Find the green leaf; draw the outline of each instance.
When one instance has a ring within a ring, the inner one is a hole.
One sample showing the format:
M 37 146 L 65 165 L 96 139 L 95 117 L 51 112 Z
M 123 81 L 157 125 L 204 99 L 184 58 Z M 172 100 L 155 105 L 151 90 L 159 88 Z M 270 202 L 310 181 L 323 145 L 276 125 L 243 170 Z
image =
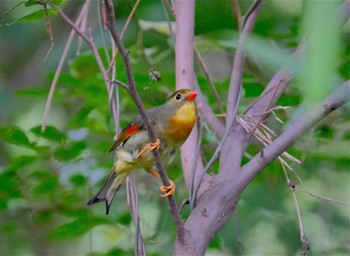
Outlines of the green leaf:
M 80 155 L 80 154 L 86 147 L 86 143 L 83 141 L 77 141 L 79 142 L 75 142 L 66 147 L 62 147 L 58 148 L 54 154 L 55 158 L 60 161 L 68 161 L 73 159 Z
M 0 128 L 0 138 L 2 138 L 8 143 L 19 145 L 28 146 L 33 146 L 32 142 L 31 144 L 27 136 L 19 127 L 15 126 L 6 126 L 8 127 L 4 127 Z
M 38 87 L 32 87 L 34 88 L 29 88 L 17 90 L 16 92 L 16 96 L 27 96 L 42 97 L 46 97 L 48 93 L 48 90 L 44 88 Z
M 45 17 L 45 12 L 43 8 L 42 10 L 38 10 L 33 12 L 18 19 L 14 21 L 9 25 L 11 25 L 17 22 L 23 22 L 37 20 L 46 18 Z M 49 16 L 54 15 L 58 12 L 58 10 L 52 9 L 47 9 L 47 12 Z
M 41 211 L 35 211 L 33 214 L 36 222 L 34 223 L 38 223 L 40 225 L 44 225 L 49 223 L 52 219 L 54 212 L 53 210 L 45 210 Z
M 78 175 L 75 175 L 70 178 L 70 182 L 74 184 L 75 187 L 85 187 L 87 183 L 87 178 L 84 176 L 80 174 L 76 174 Z
M 53 241 L 60 240 L 64 240 L 73 238 L 81 236 L 84 234 L 96 225 L 103 224 L 109 222 L 107 220 L 103 218 L 92 217 L 81 217 L 83 218 L 78 218 L 73 221 L 69 223 L 64 224 L 60 226 L 56 229 L 49 233 L 48 238 L 48 239 Z
M 33 193 L 37 194 L 38 195 L 42 195 L 51 194 L 55 192 L 59 184 L 57 176 L 45 170 L 38 170 L 33 172 L 28 176 L 28 180 L 32 180 L 31 179 L 35 181 L 35 184 L 32 189 Z
M 24 155 L 26 156 L 20 156 L 12 158 L 7 168 L 8 170 L 12 170 L 14 171 L 18 170 L 18 169 L 28 165 L 37 159 L 37 156 L 28 156 Z
M 118 216 L 117 222 L 121 224 L 126 225 L 130 224 L 132 219 L 131 220 L 131 215 L 129 211 L 124 211 L 123 213 Z
M 84 208 L 73 209 L 70 207 L 60 207 L 59 211 L 57 213 L 61 214 L 67 217 L 82 218 L 88 218 L 90 213 L 89 212 L 87 208 L 86 208 L 84 203 Z
M 56 5 L 62 5 L 68 1 L 66 0 L 50 0 L 50 2 Z
M 26 0 L 25 2 L 25 6 L 28 7 L 36 5 L 40 5 L 39 4 L 37 0 Z
M 41 125 L 35 127 L 30 130 L 32 132 L 37 136 L 40 137 L 56 142 L 61 143 L 66 139 L 66 135 L 55 128 L 56 127 L 50 126 L 46 126 L 46 128 L 44 132 L 41 131 Z
M 64 190 L 66 191 L 61 191 L 58 196 L 60 206 L 62 206 L 62 208 L 69 207 L 73 206 L 77 204 L 77 202 L 81 202 L 82 198 L 80 195 L 78 195 L 76 190 Z
M 20 186 L 21 182 L 21 180 L 17 173 L 14 171 L 6 171 L 8 172 L 1 173 L 0 176 L 0 211 L 3 210 L 7 209 L 7 203 L 10 199 L 17 198 L 21 196 Z

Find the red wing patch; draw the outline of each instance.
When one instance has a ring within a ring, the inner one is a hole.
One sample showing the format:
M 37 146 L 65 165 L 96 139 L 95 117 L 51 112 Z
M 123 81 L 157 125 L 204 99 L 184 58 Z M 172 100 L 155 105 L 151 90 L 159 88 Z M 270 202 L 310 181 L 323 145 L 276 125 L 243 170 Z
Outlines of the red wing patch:
M 133 135 L 141 131 L 139 128 L 140 127 L 136 124 L 131 124 L 121 132 L 116 140 L 113 144 L 109 149 L 108 152 L 110 152 L 117 148 L 120 144 L 124 142 Z
M 131 124 L 131 126 L 126 129 L 125 129 L 124 133 L 125 132 L 128 137 L 129 137 L 139 132 L 140 131 L 138 125 L 136 124 Z

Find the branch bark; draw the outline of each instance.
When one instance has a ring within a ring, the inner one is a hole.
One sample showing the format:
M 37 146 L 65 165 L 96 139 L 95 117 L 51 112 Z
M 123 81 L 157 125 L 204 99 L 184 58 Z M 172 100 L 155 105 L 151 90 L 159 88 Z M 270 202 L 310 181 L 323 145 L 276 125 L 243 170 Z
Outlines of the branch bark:
M 149 138 L 151 143 L 155 143 L 156 139 L 154 131 L 141 100 L 137 92 L 128 51 L 127 51 L 116 30 L 115 25 L 115 19 L 114 8 L 113 4 L 111 0 L 105 0 L 106 11 L 107 15 L 106 26 L 109 30 L 118 49 L 121 55 L 127 76 L 128 84 L 127 88 L 140 114 L 143 119 L 148 132 Z M 174 196 L 168 196 L 170 210 L 172 214 L 177 228 L 179 239 L 184 242 L 186 241 L 186 233 L 184 227 L 184 223 L 181 218 L 179 214 Z M 165 186 L 169 186 L 170 184 L 169 179 L 165 171 L 160 155 L 159 151 L 152 151 L 154 156 L 155 162 L 162 181 Z
M 194 34 L 194 22 L 195 0 L 188 0 L 186 1 L 179 1 L 175 2 L 176 24 L 176 40 L 175 44 L 176 60 L 176 89 L 187 88 L 194 89 L 195 85 L 194 62 L 194 52 L 193 48 Z M 198 129 L 196 125 L 193 129 L 191 134 L 185 143 L 181 148 L 181 157 L 184 177 L 187 187 L 189 187 L 192 174 L 193 161 L 197 161 L 195 170 L 194 184 L 197 184 L 199 179 L 199 175 L 202 171 L 204 169 L 202 160 L 200 156 L 195 160 L 195 151 L 198 139 Z
M 192 211 L 185 224 L 185 228 L 191 231 L 191 235 L 187 237 L 195 238 L 195 240 L 188 241 L 185 246 L 178 239 L 174 247 L 174 255 L 204 255 L 209 243 L 214 236 L 229 220 L 239 200 L 241 194 L 248 185 L 264 168 L 298 140 L 304 133 L 315 125 L 322 119 L 330 113 L 349 101 L 350 93 L 350 81 L 348 81 L 343 85 L 339 89 L 293 124 L 282 134 L 274 141 L 253 158 L 248 164 L 242 167 L 238 173 L 232 172 L 228 175 L 219 175 L 213 186 L 200 197 L 196 208 Z

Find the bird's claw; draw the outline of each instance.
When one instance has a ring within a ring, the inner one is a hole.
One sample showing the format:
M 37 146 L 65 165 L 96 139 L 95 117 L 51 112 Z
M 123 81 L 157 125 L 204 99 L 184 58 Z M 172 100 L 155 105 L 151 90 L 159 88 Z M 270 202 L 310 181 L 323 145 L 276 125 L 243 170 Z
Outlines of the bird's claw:
M 150 143 L 145 146 L 138 154 L 136 157 L 136 158 L 140 158 L 145 151 L 147 151 L 158 150 L 160 146 L 160 141 L 158 138 L 155 143 Z
M 175 185 L 173 181 L 171 180 L 169 180 L 170 184 L 169 186 L 162 185 L 160 188 L 161 191 L 164 192 L 166 193 L 164 194 L 159 195 L 164 198 L 174 194 L 175 190 Z

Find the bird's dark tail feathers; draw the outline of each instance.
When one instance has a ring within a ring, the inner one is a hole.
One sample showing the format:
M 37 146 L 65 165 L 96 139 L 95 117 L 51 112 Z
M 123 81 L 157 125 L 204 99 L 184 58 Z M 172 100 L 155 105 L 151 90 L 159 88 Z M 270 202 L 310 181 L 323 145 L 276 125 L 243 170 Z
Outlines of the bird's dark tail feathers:
M 109 211 L 112 201 L 120 186 L 123 181 L 124 180 L 122 176 L 115 173 L 114 169 L 113 167 L 112 171 L 100 190 L 99 191 L 96 195 L 87 202 L 87 205 L 91 205 L 97 203 L 105 201 L 106 207 L 106 215 L 108 215 Z

